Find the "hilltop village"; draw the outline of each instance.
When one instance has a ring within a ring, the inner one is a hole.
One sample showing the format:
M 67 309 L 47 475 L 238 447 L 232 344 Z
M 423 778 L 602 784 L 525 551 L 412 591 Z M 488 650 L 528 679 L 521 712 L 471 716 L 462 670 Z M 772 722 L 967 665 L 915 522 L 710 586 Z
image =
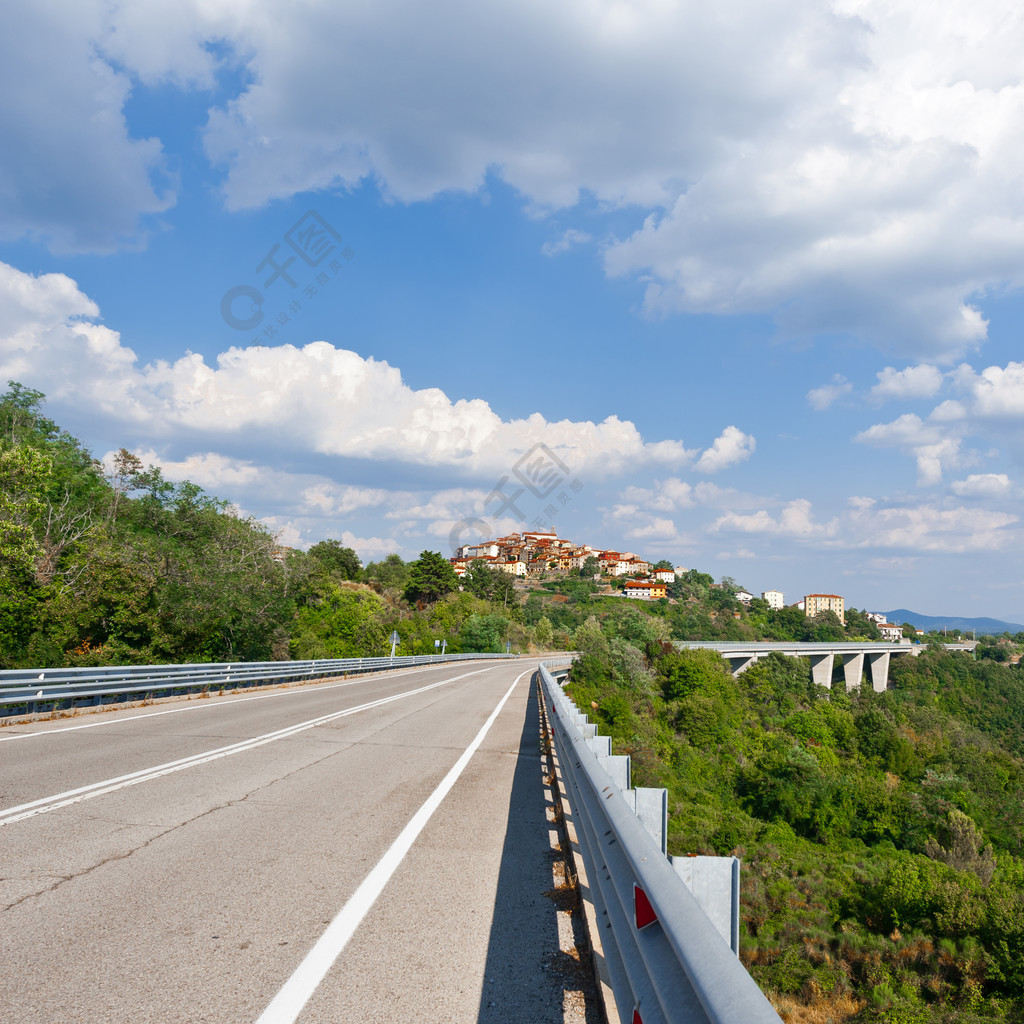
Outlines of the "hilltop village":
M 605 581 L 609 593 L 619 589 L 624 597 L 637 600 L 671 599 L 671 585 L 691 571 L 664 560 L 653 563 L 635 553 L 603 549 L 558 537 L 554 530 L 516 533 L 486 541 L 463 545 L 450 560 L 456 574 L 462 579 L 471 574 L 473 563 L 480 562 L 525 581 L 536 581 L 552 575 L 577 575 Z M 825 611 L 833 611 L 845 626 L 845 602 L 843 596 L 832 594 L 808 594 L 793 605 L 810 619 Z M 867 613 L 867 617 L 875 622 L 883 639 L 898 642 L 902 637 L 902 627 L 888 622 L 882 613 Z M 785 608 L 784 594 L 777 590 L 766 590 L 759 595 L 771 609 Z M 748 605 L 755 596 L 741 589 L 733 595 L 741 604 Z
M 545 573 L 566 574 L 572 573 L 625 579 L 626 596 L 648 600 L 667 597 L 667 585 L 688 570 L 681 567 L 673 568 L 667 563 L 657 563 L 659 567 L 633 553 L 606 550 L 560 538 L 553 531 L 514 533 L 489 541 L 462 546 L 450 561 L 459 577 L 465 577 L 471 570 L 471 564 L 478 561 L 522 579 L 538 579 Z

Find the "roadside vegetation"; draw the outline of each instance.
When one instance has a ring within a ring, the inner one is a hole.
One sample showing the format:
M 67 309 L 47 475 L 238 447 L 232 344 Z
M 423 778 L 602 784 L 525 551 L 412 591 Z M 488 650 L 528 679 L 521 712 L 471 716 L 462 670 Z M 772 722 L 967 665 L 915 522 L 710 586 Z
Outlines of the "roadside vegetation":
M 670 853 L 736 854 L 743 860 L 742 945 L 744 963 L 789 1021 L 959 1022 L 1024 1019 L 1024 691 L 1018 668 L 931 646 L 918 657 L 895 660 L 888 693 L 814 687 L 806 660 L 772 654 L 734 679 L 719 656 L 705 650 L 679 651 L 652 634 L 638 612 L 636 622 L 593 619 L 574 634 L 583 656 L 573 665 L 570 690 L 579 707 L 590 708 L 619 753 L 631 754 L 636 785 L 666 786 L 670 795 Z

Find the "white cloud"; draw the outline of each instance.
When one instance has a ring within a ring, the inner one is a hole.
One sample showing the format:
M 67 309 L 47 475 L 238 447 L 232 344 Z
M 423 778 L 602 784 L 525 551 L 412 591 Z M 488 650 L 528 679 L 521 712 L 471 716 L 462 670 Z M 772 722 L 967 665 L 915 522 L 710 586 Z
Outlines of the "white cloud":
M 209 366 L 201 355 L 189 353 L 171 363 L 160 361 L 142 366 L 113 330 L 77 318 L 97 315 L 97 308 L 62 274 L 35 278 L 0 263 L 0 308 L 7 307 L 0 340 L 0 373 L 44 390 L 56 407 L 130 430 L 136 439 L 185 442 L 199 435 L 225 453 L 239 455 L 242 449 L 291 447 L 317 454 L 440 467 L 472 474 L 512 474 L 522 458 L 541 444 L 572 472 L 599 479 L 629 467 L 679 465 L 693 457 L 678 440 L 646 442 L 632 423 L 610 416 L 601 422 L 547 421 L 538 412 L 521 420 L 504 421 L 481 399 L 451 401 L 439 388 L 415 390 L 405 384 L 397 367 L 321 342 L 295 347 L 230 348 Z
M 257 484 L 268 485 L 267 475 L 269 470 L 246 460 L 235 459 L 213 452 L 192 455 L 182 460 L 163 459 L 154 449 L 136 449 L 133 453 L 147 466 L 157 466 L 166 478 L 175 481 L 188 480 L 208 491 L 227 486 L 233 489 L 252 487 Z M 100 460 L 108 474 L 112 473 L 117 452 L 110 450 Z
M 546 256 L 554 256 L 575 247 L 592 241 L 592 236 L 588 233 L 573 229 L 567 229 L 557 241 L 545 243 L 542 247 L 542 253 Z
M 45 240 L 59 251 L 109 250 L 137 238 L 142 218 L 162 212 L 174 203 L 174 189 L 159 139 L 131 137 L 122 110 L 132 88 L 131 76 L 97 52 L 109 31 L 108 5 L 95 0 L 52 2 L 4 6 L 0 19 L 0 89 L 7 99 L 0 107 L 0 180 L 4 199 L 0 206 L 0 238 L 28 236 Z
M 939 436 L 935 428 L 928 425 L 916 414 L 904 414 L 889 423 L 874 425 L 857 435 L 856 440 L 878 446 L 901 445 L 913 445 L 936 440 Z
M 952 482 L 950 486 L 951 491 L 959 496 L 982 497 L 1001 497 L 1007 495 L 1010 489 L 1010 481 L 1008 475 L 1004 473 L 989 473 L 985 474 L 971 474 L 964 480 Z
M 620 510 L 631 509 L 633 514 L 641 510 L 649 513 L 674 511 L 694 508 L 698 506 L 735 510 L 756 507 L 764 503 L 765 499 L 759 496 L 742 492 L 732 488 L 724 488 L 710 481 L 702 481 L 692 485 L 678 478 L 673 477 L 655 482 L 651 489 L 630 485 L 620 492 L 623 504 L 615 506 Z
M 709 481 L 702 481 L 696 485 L 693 492 L 695 498 L 700 505 L 712 508 L 720 508 L 732 510 L 756 508 L 764 503 L 764 499 L 756 495 L 742 492 L 732 488 L 723 488 Z
M 659 511 L 663 512 L 693 507 L 693 486 L 677 478 L 669 478 L 662 481 L 657 481 L 652 489 L 647 489 L 631 485 L 623 490 L 622 497 L 626 503 L 632 503 L 633 507 L 641 506 L 650 511 Z
M 814 521 L 811 502 L 806 499 L 796 499 L 786 504 L 776 519 L 763 509 L 750 513 L 728 512 L 718 518 L 711 526 L 711 532 L 730 532 L 767 535 L 800 539 L 818 539 L 836 536 L 839 529 L 839 519 L 833 519 L 827 523 L 818 523 Z
M 444 554 L 454 554 L 458 547 L 465 544 L 491 540 L 523 529 L 523 523 L 511 517 L 492 518 L 488 516 L 461 515 L 457 514 L 451 518 L 442 518 L 427 524 L 425 531 L 427 535 L 445 540 L 441 549 Z M 406 527 L 410 531 L 421 528 L 419 523 L 411 523 Z
M 122 112 L 133 82 L 208 89 L 218 73 L 213 52 L 241 66 L 244 87 L 211 111 L 204 138 L 208 154 L 225 172 L 223 191 L 229 209 L 251 208 L 306 191 L 352 187 L 370 178 L 399 201 L 426 200 L 449 190 L 480 191 L 491 174 L 518 190 L 535 214 L 593 199 L 600 209 L 627 207 L 637 227 L 604 249 L 608 273 L 645 276 L 649 312 L 775 313 L 785 333 L 850 332 L 885 343 L 888 350 L 949 359 L 984 340 L 987 324 L 970 299 L 989 285 L 1024 285 L 1023 139 L 1018 129 L 1024 102 L 1024 18 L 1004 3 L 957 0 L 925 15 L 913 0 L 848 0 L 840 4 L 737 0 L 704 6 L 569 0 L 554 8 L 537 0 L 470 7 L 458 2 L 288 5 L 282 0 L 123 0 L 49 0 L 44 4 L 8 6 L 0 73 L 6 95 L 0 168 L 6 185 L 0 231 L 46 237 L 65 247 L 107 247 L 137 233 L 139 218 L 166 208 L 171 194 L 159 181 L 164 160 L 159 139 L 132 138 Z
M 884 506 L 874 499 L 852 498 L 847 510 L 824 523 L 815 521 L 811 503 L 804 499 L 789 502 L 777 518 L 762 509 L 752 514 L 728 513 L 718 518 L 709 530 L 713 533 L 756 534 L 799 541 L 814 547 L 851 550 L 896 548 L 914 552 L 924 551 L 953 553 L 1002 550 L 1015 542 L 1017 532 L 1009 529 L 1020 520 L 1016 514 L 994 510 L 962 507 L 945 508 L 929 503 L 916 506 Z
M 954 375 L 957 386 L 965 393 L 969 414 L 979 419 L 1002 421 L 1018 420 L 1024 416 L 1024 362 L 1009 362 L 1006 367 L 990 366 L 979 372 L 965 364 L 958 367 Z
M 431 520 L 442 519 L 448 521 L 449 525 L 465 517 L 468 511 L 484 509 L 488 492 L 482 489 L 450 488 L 432 494 L 424 501 L 422 496 L 409 496 L 407 500 L 403 500 L 403 496 L 393 494 L 390 499 L 391 507 L 387 514 L 388 519 L 419 520 Z
M 860 547 L 898 548 L 914 551 L 946 553 L 1001 550 L 1015 542 L 1017 532 L 1006 529 L 1019 521 L 1019 517 L 1011 513 L 975 508 L 940 508 L 930 503 L 915 507 L 876 508 L 851 514 L 852 528 L 861 532 Z
M 879 383 L 871 389 L 871 396 L 881 399 L 890 398 L 909 399 L 930 397 L 939 392 L 943 382 L 943 373 L 937 367 L 927 364 L 921 364 L 898 371 L 891 367 L 886 367 L 877 374 Z
M 271 516 L 263 518 L 261 522 L 277 536 L 279 543 L 291 547 L 307 548 L 312 543 L 325 539 L 334 539 L 355 550 L 364 564 L 372 560 L 378 560 L 393 552 L 398 552 L 402 547 L 395 538 L 367 537 L 359 536 L 348 530 L 329 530 L 325 533 L 310 535 L 307 529 L 286 519 Z
M 720 559 L 738 559 L 751 560 L 759 557 L 756 553 L 747 548 L 741 546 L 733 551 L 723 551 L 718 553 L 717 557 Z
M 378 558 L 391 551 L 400 551 L 403 540 L 421 544 L 424 536 L 450 540 L 457 525 L 460 543 L 502 535 L 521 528 L 522 523 L 508 517 L 475 516 L 484 506 L 488 492 L 481 489 L 451 488 L 435 492 L 394 490 L 347 485 L 322 476 L 292 472 L 210 452 L 177 460 L 165 458 L 152 449 L 138 449 L 134 452 L 146 466 L 158 466 L 166 478 L 175 481 L 189 480 L 215 495 L 231 494 L 237 510 L 244 515 L 248 508 L 279 509 L 279 513 L 263 515 L 260 520 L 279 536 L 280 543 L 301 548 L 326 537 L 336 537 L 357 550 L 363 558 Z M 357 518 L 372 524 L 390 520 L 391 537 L 361 536 L 339 525 Z M 110 473 L 115 452 L 110 452 L 101 460 Z
M 876 424 L 855 436 L 855 441 L 878 447 L 899 447 L 916 459 L 919 484 L 923 486 L 933 485 L 941 481 L 946 470 L 972 464 L 977 458 L 975 453 L 963 450 L 961 438 L 950 432 L 950 427 L 944 422 L 925 421 L 915 414 L 904 414 L 890 423 Z
M 966 298 L 988 280 L 1020 280 L 1024 274 L 1019 244 L 1024 228 L 1009 167 L 1017 165 L 1016 103 L 1021 77 L 1008 61 L 997 93 L 980 83 L 993 76 L 982 46 L 915 20 L 905 6 L 874 4 L 839 12 L 824 5 L 734 2 L 702 8 L 572 1 L 553 10 L 534 3 L 473 9 L 445 2 L 425 10 L 402 0 L 389 0 L 369 14 L 342 6 L 310 9 L 280 34 L 272 17 L 252 18 L 235 40 L 248 53 L 253 82 L 241 95 L 210 115 L 208 151 L 227 168 L 228 203 L 245 208 L 308 189 L 350 186 L 372 175 L 394 196 L 407 201 L 431 197 L 447 189 L 477 190 L 495 172 L 539 208 L 571 206 L 583 195 L 655 211 L 630 237 L 606 249 L 606 266 L 611 274 L 650 273 L 649 311 L 777 312 L 786 331 L 858 330 L 904 347 L 947 354 L 967 349 L 985 337 L 986 323 Z M 1020 25 L 964 5 L 965 23 L 1021 34 Z M 898 124 L 885 98 L 895 92 L 901 99 Z M 958 70 L 958 79 L 935 72 L 925 60 Z M 948 123 L 937 114 L 949 104 L 957 111 Z
M 938 483 L 948 471 L 977 464 L 983 456 L 965 446 L 970 438 L 992 444 L 985 457 L 997 456 L 1003 448 L 1010 448 L 1018 454 L 1022 451 L 1020 424 L 1024 417 L 1024 362 L 1011 362 L 1004 366 L 992 365 L 979 370 L 964 362 L 944 377 L 935 367 L 920 366 L 897 372 L 890 367 L 879 373 L 879 384 L 871 392 L 878 397 L 917 398 L 933 394 L 946 380 L 959 397 L 942 400 L 925 419 L 913 413 L 906 413 L 887 423 L 876 424 L 859 433 L 854 440 L 878 447 L 897 447 L 917 460 L 919 482 L 926 485 Z M 966 481 L 952 486 L 967 486 Z M 980 479 L 994 474 L 980 474 Z
M 674 539 L 679 535 L 675 524 L 672 520 L 664 518 L 655 518 L 646 524 L 627 530 L 626 535 L 629 539 L 644 540 L 665 540 Z
M 748 459 L 755 450 L 756 442 L 752 435 L 746 434 L 734 426 L 727 426 L 709 448 L 702 453 L 695 466 L 698 472 L 713 473 Z
M 848 394 L 852 391 L 853 385 L 841 374 L 836 373 L 830 383 L 810 390 L 806 396 L 808 403 L 816 410 L 823 411 L 833 404 L 837 399 Z

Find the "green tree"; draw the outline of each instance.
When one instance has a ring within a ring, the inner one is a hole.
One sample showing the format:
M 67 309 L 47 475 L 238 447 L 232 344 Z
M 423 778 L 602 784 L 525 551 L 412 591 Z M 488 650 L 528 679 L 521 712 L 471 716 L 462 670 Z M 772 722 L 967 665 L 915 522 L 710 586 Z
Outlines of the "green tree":
M 397 553 L 390 553 L 383 561 L 367 564 L 364 574 L 368 580 L 378 583 L 386 591 L 399 596 L 403 593 L 409 581 L 409 567 Z
M 574 630 L 572 640 L 573 647 L 582 654 L 593 656 L 603 663 L 610 664 L 610 650 L 607 639 L 595 615 L 591 615 Z
M 515 576 L 491 565 L 478 558 L 471 563 L 464 582 L 471 593 L 483 599 L 500 602 L 507 606 L 510 596 L 514 595 Z
M 868 619 L 866 613 L 850 607 L 846 612 L 846 633 L 851 638 L 866 639 L 872 641 L 881 641 L 881 634 L 874 620 Z
M 42 550 L 36 538 L 36 524 L 42 517 L 45 507 L 43 496 L 48 478 L 52 472 L 52 460 L 45 454 L 24 443 L 0 451 L 0 586 L 7 590 L 18 586 L 20 581 L 34 569 L 36 560 Z
M 409 564 L 409 579 L 405 591 L 405 599 L 415 602 L 433 603 L 445 595 L 456 591 L 459 586 L 459 580 L 450 562 L 438 552 L 424 550 L 417 559 Z
M 839 617 L 833 611 L 825 611 L 805 620 L 802 639 L 812 642 L 843 642 L 846 638 L 846 632 Z
M 345 546 L 338 540 L 331 539 L 321 541 L 311 546 L 308 552 L 309 556 L 314 559 L 336 578 L 347 580 L 356 580 L 360 577 L 362 566 L 359 557 L 352 548 Z
M 946 822 L 941 824 L 939 841 L 931 837 L 925 845 L 925 855 L 961 871 L 970 871 L 976 875 L 984 886 L 991 881 L 996 865 L 992 845 L 988 844 L 982 850 L 983 836 L 971 818 L 956 807 L 950 809 Z
M 367 587 L 343 588 L 330 581 L 326 586 L 319 602 L 300 609 L 297 614 L 291 644 L 292 657 L 303 659 L 371 657 L 386 653 L 388 630 L 385 623 L 386 603 L 380 596 Z
M 678 699 L 696 691 L 717 689 L 726 683 L 735 684 L 724 658 L 716 651 L 704 648 L 673 651 L 660 658 L 656 666 L 659 682 L 667 700 Z
M 503 616 L 495 614 L 480 615 L 475 613 L 464 622 L 459 635 L 459 646 L 464 652 L 496 653 L 504 650 L 504 642 L 509 626 L 509 620 Z
M 545 616 L 541 616 L 534 626 L 534 642 L 540 649 L 545 650 L 549 649 L 552 641 L 553 631 L 551 621 Z

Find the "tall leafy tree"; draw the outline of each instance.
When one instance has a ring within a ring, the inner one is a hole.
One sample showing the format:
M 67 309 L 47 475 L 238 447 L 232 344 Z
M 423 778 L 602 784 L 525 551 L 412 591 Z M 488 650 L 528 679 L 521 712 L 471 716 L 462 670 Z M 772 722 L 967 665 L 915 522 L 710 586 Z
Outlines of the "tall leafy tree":
M 340 541 L 333 539 L 321 541 L 311 546 L 308 552 L 309 556 L 318 562 L 335 577 L 346 580 L 358 580 L 361 574 L 362 565 L 357 553 L 351 548 L 342 545 Z
M 489 565 L 484 560 L 474 560 L 471 564 L 466 579 L 466 585 L 470 592 L 479 597 L 507 605 L 509 599 L 514 593 L 515 577 L 510 574 Z
M 299 658 L 343 658 L 372 656 L 386 653 L 388 630 L 385 620 L 387 605 L 383 598 L 365 586 L 341 588 L 330 582 L 318 602 L 304 607 L 297 613 L 291 645 L 292 656 Z
M 386 591 L 399 595 L 403 593 L 409 581 L 409 567 L 397 553 L 390 553 L 382 562 L 370 563 L 365 568 L 365 577 L 369 580 L 378 584 Z
M 459 586 L 459 580 L 450 562 L 438 552 L 424 550 L 417 559 L 409 564 L 409 579 L 405 591 L 406 599 L 415 602 L 432 603 L 447 594 L 456 591 Z

